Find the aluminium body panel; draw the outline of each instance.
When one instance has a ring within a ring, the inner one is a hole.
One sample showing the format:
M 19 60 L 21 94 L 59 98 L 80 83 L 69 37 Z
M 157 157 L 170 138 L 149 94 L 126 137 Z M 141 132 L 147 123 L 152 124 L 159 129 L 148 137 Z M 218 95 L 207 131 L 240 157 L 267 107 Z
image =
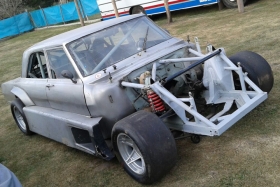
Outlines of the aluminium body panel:
M 1 84 L 1 91 L 5 98 L 8 102 L 12 102 L 15 98 L 15 96 L 11 91 L 13 88 L 15 84 L 15 82 L 17 82 L 20 77 L 17 78 L 12 80 L 10 80 Z
M 25 106 L 31 106 L 35 105 L 31 99 L 29 97 L 25 91 L 18 87 L 13 87 L 11 91 L 11 93 L 12 93 L 23 102 Z
M 22 78 L 18 78 L 13 80 L 6 82 L 2 84 L 2 91 L 5 97 L 9 102 L 13 101 L 16 97 L 20 98 L 23 103 L 27 106 L 31 106 L 34 105 L 43 107 L 56 109 L 83 115 L 90 116 L 87 106 L 85 101 L 83 83 L 79 79 L 77 84 L 72 83 L 72 81 L 68 79 L 42 79 Z
M 95 149 L 93 143 L 91 146 L 80 144 L 76 142 L 72 132 L 71 128 L 75 128 L 87 131 L 90 137 L 94 137 L 92 130 L 94 126 L 99 124 L 101 117 L 96 118 L 92 118 L 73 113 L 61 111 L 49 108 L 34 106 L 29 107 L 24 107 L 24 111 L 31 131 L 64 144 L 70 147 L 76 148 L 91 154 L 95 154 Z
M 70 79 L 48 79 L 47 82 L 47 86 L 46 90 L 47 98 L 49 102 L 51 108 L 64 111 L 83 115 L 88 116 L 90 116 L 90 114 L 85 101 L 84 93 L 84 89 L 83 82 L 79 79 L 77 79 L 77 83 L 73 83 Z
M 22 78 L 20 77 L 6 82 L 1 85 L 2 92 L 5 98 L 8 102 L 12 102 L 16 97 L 20 98 L 23 103 L 27 106 L 36 105 L 40 106 L 49 107 L 50 106 L 47 100 L 45 89 L 47 83 L 47 79 L 32 79 Z
M 49 107 L 50 107 L 50 105 L 47 98 L 46 91 L 47 79 L 40 79 L 24 78 L 20 78 L 16 81 L 14 82 L 14 86 L 20 88 L 24 91 L 26 92 L 26 93 L 36 106 Z
M 133 106 L 129 101 L 125 92 L 120 86 L 119 82 L 115 81 L 111 83 L 108 79 L 108 81 L 104 81 L 104 83 L 100 82 L 97 84 L 89 84 L 85 85 L 85 96 L 88 108 L 90 112 L 92 117 L 103 117 L 100 127 L 104 137 L 106 139 L 111 137 L 111 131 L 115 123 L 118 121 L 136 111 Z

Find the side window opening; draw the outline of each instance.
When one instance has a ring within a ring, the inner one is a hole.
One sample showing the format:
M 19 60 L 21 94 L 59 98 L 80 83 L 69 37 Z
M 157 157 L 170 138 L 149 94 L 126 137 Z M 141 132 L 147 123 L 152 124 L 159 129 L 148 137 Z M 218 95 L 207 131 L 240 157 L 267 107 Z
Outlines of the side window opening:
M 40 52 L 36 53 L 35 53 L 30 56 L 28 68 L 27 78 L 44 78 L 42 79 L 48 78 L 48 74 L 46 64 L 46 60 L 44 56 L 44 53 Z
M 47 51 L 47 54 L 50 67 L 51 75 L 52 78 L 55 79 L 64 79 L 64 78 L 61 74 L 61 73 L 63 70 L 67 70 L 71 72 L 73 74 L 74 78 L 78 78 L 78 77 L 74 68 L 71 63 L 66 54 L 62 48 L 58 48 L 56 49 L 52 49 Z

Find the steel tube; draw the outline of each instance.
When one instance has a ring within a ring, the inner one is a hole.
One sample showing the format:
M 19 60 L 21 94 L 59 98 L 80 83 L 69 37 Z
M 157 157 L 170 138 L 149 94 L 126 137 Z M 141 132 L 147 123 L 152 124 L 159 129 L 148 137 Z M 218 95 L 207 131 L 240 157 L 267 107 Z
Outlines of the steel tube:
M 238 73 L 240 81 L 241 87 L 243 92 L 246 92 L 245 82 L 244 79 L 244 75 L 242 71 L 242 69 L 239 65 L 238 69 Z
M 160 60 L 159 63 L 166 63 L 175 62 L 173 63 L 180 62 L 188 62 L 201 60 L 203 57 L 192 57 L 188 58 L 185 58 L 171 59 Z
M 168 77 L 167 78 L 164 82 L 164 84 L 165 84 L 171 81 L 175 78 L 181 75 L 186 72 L 202 63 L 211 58 L 217 55 L 218 54 L 220 54 L 222 50 L 220 49 L 216 51 L 207 56 L 196 62 L 192 64 L 186 68 Z
M 137 88 L 142 89 L 146 86 L 142 84 L 131 83 L 127 82 L 121 82 L 121 85 L 127 87 Z
M 228 58 L 229 57 L 225 57 L 227 56 L 222 53 L 220 55 L 220 56 L 229 66 L 233 68 L 237 68 L 237 67 L 234 63 L 233 65 L 233 61 L 232 63 Z
M 215 124 L 214 124 L 203 116 L 196 111 L 191 109 L 191 108 L 177 98 L 163 87 L 157 83 L 156 83 L 152 85 L 151 84 L 152 89 L 157 93 L 158 92 L 166 97 L 173 102 L 174 102 L 186 111 L 188 112 L 196 118 L 201 121 L 208 126 L 214 128 L 212 129 L 217 129 Z M 163 100 L 165 99 L 163 98 L 162 98 Z M 196 123 L 198 123 L 197 121 Z
M 157 65 L 158 64 L 154 63 L 152 69 L 152 80 L 155 81 L 156 81 L 156 71 Z
M 190 48 L 189 47 L 189 52 L 197 56 L 201 57 L 205 57 L 205 55 L 201 53 Z
M 201 50 L 198 38 L 196 36 L 195 38 L 195 42 L 197 50 L 197 52 L 201 53 Z

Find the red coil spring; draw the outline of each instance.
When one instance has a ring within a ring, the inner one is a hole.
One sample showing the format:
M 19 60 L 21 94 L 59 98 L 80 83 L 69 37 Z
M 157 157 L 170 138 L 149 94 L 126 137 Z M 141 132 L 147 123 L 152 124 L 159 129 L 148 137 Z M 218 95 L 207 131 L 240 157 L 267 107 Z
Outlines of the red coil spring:
M 147 96 L 150 103 L 150 106 L 154 112 L 160 112 L 165 110 L 165 107 L 163 102 L 159 96 L 154 92 L 150 90 L 147 92 Z

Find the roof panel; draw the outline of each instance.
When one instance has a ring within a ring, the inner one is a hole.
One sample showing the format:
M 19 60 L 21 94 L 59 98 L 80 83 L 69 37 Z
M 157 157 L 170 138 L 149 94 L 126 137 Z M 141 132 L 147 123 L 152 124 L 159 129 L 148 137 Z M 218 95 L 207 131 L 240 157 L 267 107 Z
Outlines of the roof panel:
M 84 36 L 98 31 L 123 22 L 139 17 L 144 16 L 144 14 L 138 14 L 136 15 L 126 16 L 96 23 L 86 26 L 69 31 L 52 37 L 42 41 L 32 46 L 26 50 L 27 53 L 39 50 L 44 48 L 51 47 L 60 46 L 65 43 L 68 43 Z

